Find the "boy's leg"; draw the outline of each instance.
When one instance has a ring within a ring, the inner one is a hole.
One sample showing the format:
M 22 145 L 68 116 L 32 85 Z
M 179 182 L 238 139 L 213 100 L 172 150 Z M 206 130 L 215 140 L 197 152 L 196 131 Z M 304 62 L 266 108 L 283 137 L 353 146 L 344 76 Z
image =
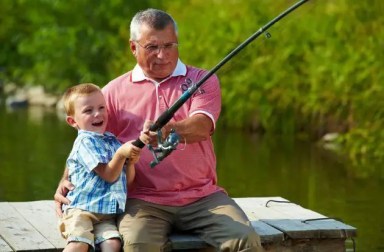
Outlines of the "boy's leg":
M 122 244 L 120 239 L 110 239 L 103 241 L 99 246 L 101 251 L 116 252 L 120 252 L 122 247 Z
M 88 244 L 81 242 L 73 242 L 75 241 L 68 243 L 64 249 L 63 252 L 88 252 L 89 248 L 89 244 Z
M 178 216 L 181 220 L 177 224 L 178 228 L 182 230 L 191 231 L 198 235 L 208 243 L 221 251 L 263 251 L 260 241 L 260 237 L 256 233 L 250 223 L 245 214 L 236 203 L 230 197 L 223 193 L 219 192 L 206 197 L 196 202 L 184 207 Z
M 124 245 L 124 252 L 133 251 L 144 251 L 148 252 L 157 251 L 162 251 L 163 248 L 168 239 L 168 236 L 170 232 L 173 214 L 172 213 L 173 208 L 150 203 L 136 199 L 128 199 L 126 206 L 126 213 L 121 216 L 119 223 L 119 230 L 123 237 Z
M 94 247 L 93 222 L 94 217 L 93 214 L 79 209 L 68 209 L 63 215 L 60 221 L 59 228 L 61 233 L 64 238 L 66 238 L 68 243 L 64 251 L 88 251 L 89 246 Z
M 94 223 L 95 244 L 100 247 L 101 251 L 116 252 L 121 251 L 121 237 L 116 225 L 117 217 L 116 215 L 111 215 L 95 214 L 98 219 Z

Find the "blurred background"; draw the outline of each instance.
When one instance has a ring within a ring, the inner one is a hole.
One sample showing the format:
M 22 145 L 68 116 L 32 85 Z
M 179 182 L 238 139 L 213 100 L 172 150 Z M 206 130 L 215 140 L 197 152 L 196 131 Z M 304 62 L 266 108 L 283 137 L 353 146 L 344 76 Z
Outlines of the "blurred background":
M 234 197 L 280 196 L 330 217 L 337 217 L 358 229 L 357 251 L 384 251 L 384 230 L 383 203 L 380 199 L 384 190 L 384 15 L 384 1 L 326 0 L 311 0 L 269 29 L 270 36 L 260 36 L 217 72 L 221 84 L 223 100 L 222 112 L 214 138 L 218 163 L 219 183 Z M 112 0 L 0 0 L 0 201 L 22 201 L 51 199 L 62 174 L 65 161 L 77 133 L 64 122 L 62 112 L 56 109 L 58 99 L 67 87 L 84 82 L 93 82 L 102 87 L 110 80 L 130 70 L 135 63 L 128 46 L 130 20 L 136 11 L 150 7 L 163 9 L 171 14 L 178 23 L 180 57 L 184 63 L 210 69 L 237 46 L 269 21 L 295 2 L 290 0 L 202 0 L 164 1 L 146 0 L 134 1 Z

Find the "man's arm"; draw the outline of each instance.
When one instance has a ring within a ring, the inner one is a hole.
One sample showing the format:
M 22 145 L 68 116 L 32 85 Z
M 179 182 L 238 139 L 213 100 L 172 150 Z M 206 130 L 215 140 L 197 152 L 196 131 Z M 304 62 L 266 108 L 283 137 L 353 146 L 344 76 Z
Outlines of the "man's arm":
M 62 205 L 65 204 L 69 204 L 70 202 L 66 197 L 69 191 L 74 189 L 74 185 L 68 180 L 68 168 L 66 167 L 64 171 L 63 175 L 59 183 L 54 196 L 55 203 L 56 209 L 56 213 L 60 218 L 62 215 Z
M 193 143 L 209 139 L 210 136 L 213 130 L 213 123 L 211 119 L 207 116 L 203 114 L 196 114 L 186 119 L 176 122 L 172 121 L 165 125 L 163 133 L 164 136 L 168 136 L 171 129 L 173 129 L 181 136 L 180 142 Z

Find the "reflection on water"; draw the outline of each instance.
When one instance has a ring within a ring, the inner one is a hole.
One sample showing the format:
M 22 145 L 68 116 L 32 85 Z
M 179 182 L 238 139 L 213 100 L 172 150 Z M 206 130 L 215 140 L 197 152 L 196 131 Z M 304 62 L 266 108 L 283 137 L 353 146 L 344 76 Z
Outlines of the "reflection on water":
M 250 135 L 225 129 L 218 129 L 214 136 L 215 148 L 217 155 L 219 184 L 226 188 L 229 194 L 234 197 L 280 196 L 325 215 L 342 219 L 346 223 L 358 228 L 357 251 L 384 251 L 382 243 L 384 236 L 384 218 L 383 214 L 384 204 L 381 200 L 381 194 L 384 190 L 383 178 L 375 177 L 358 177 L 341 161 L 331 154 L 318 148 L 314 145 L 307 142 L 301 142 L 291 138 Z M 57 183 L 61 176 L 66 158 L 71 148 L 76 132 L 64 122 L 63 118 L 58 116 L 54 109 L 50 110 L 38 108 L 31 108 L 13 111 L 0 107 L 0 201 L 23 201 L 47 199 L 52 199 Z

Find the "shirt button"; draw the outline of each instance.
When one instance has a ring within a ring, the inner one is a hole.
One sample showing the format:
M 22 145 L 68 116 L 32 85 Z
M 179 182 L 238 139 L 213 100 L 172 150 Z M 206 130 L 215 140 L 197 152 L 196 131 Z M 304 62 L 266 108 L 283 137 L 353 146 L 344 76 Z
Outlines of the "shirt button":
M 158 99 L 161 100 L 162 98 L 162 96 L 159 96 Z

